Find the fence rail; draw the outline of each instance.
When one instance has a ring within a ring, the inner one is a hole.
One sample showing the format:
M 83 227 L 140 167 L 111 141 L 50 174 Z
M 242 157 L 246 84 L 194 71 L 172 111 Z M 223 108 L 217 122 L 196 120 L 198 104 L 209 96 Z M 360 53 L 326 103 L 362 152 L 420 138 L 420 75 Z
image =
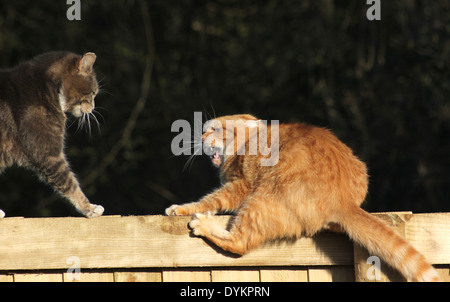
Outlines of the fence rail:
M 0 220 L 0 281 L 91 281 L 154 281 L 158 282 L 177 281 L 374 281 L 367 273 L 373 263 L 367 264 L 368 254 L 366 250 L 351 242 L 346 235 L 328 232 L 323 232 L 312 238 L 302 238 L 295 241 L 272 242 L 246 255 L 239 257 L 224 252 L 201 238 L 191 237 L 187 225 L 191 217 L 141 216 L 104 216 L 95 219 L 77 218 L 7 218 Z M 444 281 L 450 281 L 450 213 L 414 214 L 407 212 L 373 214 L 385 220 L 421 252 L 438 270 Z M 402 277 L 381 262 L 381 276 L 378 281 L 401 281 Z M 217 221 L 226 226 L 231 216 L 216 216 Z

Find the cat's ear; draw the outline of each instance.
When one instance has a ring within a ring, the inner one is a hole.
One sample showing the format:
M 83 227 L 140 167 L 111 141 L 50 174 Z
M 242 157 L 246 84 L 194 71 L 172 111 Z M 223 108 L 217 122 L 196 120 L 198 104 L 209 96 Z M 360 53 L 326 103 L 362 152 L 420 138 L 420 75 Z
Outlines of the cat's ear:
M 96 60 L 96 55 L 90 51 L 83 56 L 78 65 L 78 72 L 81 74 L 88 74 L 92 73 L 92 67 Z

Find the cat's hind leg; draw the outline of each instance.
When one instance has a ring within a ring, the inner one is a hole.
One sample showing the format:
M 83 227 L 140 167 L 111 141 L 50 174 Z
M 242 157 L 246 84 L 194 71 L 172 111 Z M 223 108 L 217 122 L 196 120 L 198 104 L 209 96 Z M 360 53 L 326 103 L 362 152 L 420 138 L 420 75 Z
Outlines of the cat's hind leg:
M 201 237 L 213 236 L 219 238 L 223 240 L 230 240 L 231 236 L 230 232 L 225 229 L 217 224 L 215 220 L 214 216 L 210 211 L 204 214 L 198 213 L 193 214 L 192 218 L 194 219 L 189 223 L 189 227 L 193 230 L 192 231 L 195 236 L 203 236 Z
M 192 233 L 196 236 L 203 237 L 219 247 L 224 250 L 235 254 L 242 255 L 246 254 L 248 249 L 243 239 L 236 231 L 232 232 L 227 230 L 222 227 L 215 221 L 214 216 L 210 213 L 203 214 L 197 213 L 192 216 L 193 219 L 190 221 L 189 226 L 192 230 Z
M 263 243 L 266 239 L 261 234 L 253 233 L 246 233 L 242 228 L 235 225 L 229 231 L 220 226 L 215 220 L 213 215 L 209 213 L 203 214 L 195 213 L 189 225 L 194 235 L 203 237 L 205 238 L 222 249 L 238 255 L 244 255 L 250 250 L 255 248 Z
M 270 239 L 275 239 L 277 231 L 273 232 L 278 226 L 277 216 L 270 212 L 265 212 L 258 208 L 257 204 L 254 199 L 251 204 L 246 203 L 238 212 L 231 225 L 229 230 L 224 228 L 217 223 L 213 215 L 209 213 L 203 214 L 195 213 L 189 225 L 194 235 L 204 237 L 222 249 L 239 255 L 243 255 Z

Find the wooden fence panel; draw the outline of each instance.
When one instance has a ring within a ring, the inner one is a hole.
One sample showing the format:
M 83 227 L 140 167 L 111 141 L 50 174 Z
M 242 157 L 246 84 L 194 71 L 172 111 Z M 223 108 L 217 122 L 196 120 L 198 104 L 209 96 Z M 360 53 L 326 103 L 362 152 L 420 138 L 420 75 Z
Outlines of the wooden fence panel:
M 268 245 L 241 257 L 230 257 L 230 255 L 212 247 L 201 238 L 191 237 L 187 225 L 191 217 L 139 216 L 120 217 L 107 216 L 94 219 L 76 218 L 37 218 L 23 219 L 5 218 L 0 221 L 0 270 L 67 269 L 69 260 L 73 257 L 79 258 L 81 268 L 170 267 L 253 266 L 280 265 L 320 265 L 353 264 L 352 245 L 344 235 L 330 234 L 322 234 L 313 238 L 302 238 L 294 242 L 284 242 Z M 218 216 L 217 220 L 226 225 L 230 216 Z
M 308 269 L 293 268 L 285 267 L 276 267 L 272 268 L 260 268 L 260 276 L 261 282 L 309 282 L 308 275 Z
M 231 255 L 211 245 L 201 238 L 191 237 L 187 225 L 191 217 L 141 216 L 105 216 L 94 219 L 78 218 L 6 218 L 0 220 L 0 282 L 41 281 L 64 282 L 72 281 L 140 282 L 200 281 L 204 282 L 229 281 L 367 281 L 367 271 L 372 264 L 367 264 L 368 253 L 362 248 L 352 243 L 345 234 L 323 232 L 312 238 L 303 238 L 293 241 L 269 243 L 245 256 L 239 257 Z M 432 264 L 436 265 L 439 273 L 444 281 L 450 281 L 450 213 L 416 214 L 402 212 L 374 214 L 385 220 L 427 257 Z M 386 265 L 382 264 L 382 281 L 402 280 L 398 273 L 390 271 Z M 217 221 L 225 227 L 231 216 L 216 216 Z

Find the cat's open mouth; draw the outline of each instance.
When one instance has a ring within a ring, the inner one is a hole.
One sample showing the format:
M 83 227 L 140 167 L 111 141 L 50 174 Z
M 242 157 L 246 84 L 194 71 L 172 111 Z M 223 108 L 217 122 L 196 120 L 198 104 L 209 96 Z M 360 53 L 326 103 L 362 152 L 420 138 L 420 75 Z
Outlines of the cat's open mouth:
M 218 159 L 219 157 L 219 151 L 217 150 L 213 151 L 215 152 L 209 157 L 214 160 L 214 159 Z
M 214 147 L 213 152 L 210 156 L 212 163 L 216 166 L 220 166 L 221 163 L 220 150 Z

